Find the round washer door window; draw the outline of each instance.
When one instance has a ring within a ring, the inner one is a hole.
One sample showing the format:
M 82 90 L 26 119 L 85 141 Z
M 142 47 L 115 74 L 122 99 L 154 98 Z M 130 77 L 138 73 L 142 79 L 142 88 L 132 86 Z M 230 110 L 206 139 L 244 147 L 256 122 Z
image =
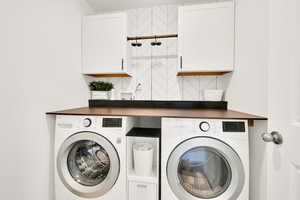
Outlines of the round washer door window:
M 211 199 L 218 200 L 225 199 L 232 200 L 238 197 L 244 185 L 244 171 L 243 166 L 239 157 L 234 150 L 226 144 L 216 139 L 205 137 L 199 137 L 197 138 L 190 139 L 178 145 L 170 155 L 167 166 L 167 175 L 169 184 L 172 190 L 179 199 L 188 200 Z
M 82 140 L 75 143 L 69 153 L 67 160 L 68 168 L 71 175 L 75 181 L 83 185 L 88 186 L 95 186 L 99 184 L 104 181 L 108 174 L 110 169 L 110 161 L 109 156 L 105 149 L 102 146 L 95 142 L 90 140 Z
M 81 197 L 92 198 L 102 196 L 112 188 L 118 178 L 120 169 L 120 164 L 118 155 L 113 145 L 104 137 L 98 134 L 90 132 L 80 132 L 69 137 L 61 146 L 57 159 L 57 167 L 58 173 L 64 185 L 73 193 Z

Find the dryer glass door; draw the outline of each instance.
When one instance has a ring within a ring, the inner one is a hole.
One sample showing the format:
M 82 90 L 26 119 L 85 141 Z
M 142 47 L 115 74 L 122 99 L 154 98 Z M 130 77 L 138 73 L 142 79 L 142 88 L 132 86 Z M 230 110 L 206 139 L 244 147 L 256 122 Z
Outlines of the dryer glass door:
M 218 196 L 224 192 L 228 187 L 231 181 L 231 169 L 226 159 L 216 149 L 209 147 L 196 147 L 184 153 L 180 158 L 178 166 L 178 176 L 181 184 L 186 191 L 195 196 L 201 198 L 214 198 Z
M 93 198 L 101 196 L 108 192 L 114 185 L 118 178 L 120 169 L 120 162 L 118 154 L 112 143 L 102 136 L 96 133 L 90 132 L 79 132 L 67 138 L 61 146 L 57 158 L 57 168 L 58 174 L 63 184 L 67 188 L 73 193 L 81 197 L 89 198 Z
M 186 200 L 213 199 L 216 200 L 230 200 L 237 199 L 243 187 L 244 181 L 244 172 L 242 163 L 239 157 L 231 147 L 220 141 L 212 138 L 204 137 L 200 137 L 187 140 L 177 146 L 173 151 L 168 160 L 167 169 L 168 182 L 172 190 L 179 199 Z

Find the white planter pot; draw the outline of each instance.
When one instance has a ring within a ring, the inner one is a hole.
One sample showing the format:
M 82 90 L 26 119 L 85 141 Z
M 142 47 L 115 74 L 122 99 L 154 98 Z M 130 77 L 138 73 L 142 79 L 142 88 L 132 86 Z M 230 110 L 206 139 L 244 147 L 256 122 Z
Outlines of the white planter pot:
M 204 90 L 203 94 L 205 102 L 206 101 L 222 101 L 223 94 L 223 90 L 217 89 L 206 89 L 208 90 Z
M 98 99 L 106 100 L 110 99 L 111 95 L 111 92 L 109 91 L 91 91 L 91 99 L 95 100 Z

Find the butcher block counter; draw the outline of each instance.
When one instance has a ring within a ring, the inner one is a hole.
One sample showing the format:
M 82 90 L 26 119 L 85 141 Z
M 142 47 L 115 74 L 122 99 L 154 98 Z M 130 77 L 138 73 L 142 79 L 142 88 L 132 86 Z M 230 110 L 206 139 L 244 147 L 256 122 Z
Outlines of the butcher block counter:
M 117 107 L 84 107 L 82 108 L 78 108 L 66 110 L 50 112 L 47 112 L 47 114 L 60 115 L 91 115 L 114 116 L 122 116 L 145 117 L 165 117 L 186 118 L 204 118 L 227 119 L 233 119 L 256 120 L 267 120 L 267 118 L 231 110 L 213 109 L 195 109 L 161 108 L 139 108 Z

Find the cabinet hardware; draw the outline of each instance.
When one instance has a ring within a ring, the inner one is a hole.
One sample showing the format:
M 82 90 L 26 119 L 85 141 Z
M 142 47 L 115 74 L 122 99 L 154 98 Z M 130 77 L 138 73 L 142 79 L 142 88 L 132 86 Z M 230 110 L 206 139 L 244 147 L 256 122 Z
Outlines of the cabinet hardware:
M 178 34 L 170 34 L 168 35 L 159 35 L 143 36 L 131 37 L 127 37 L 127 41 L 134 40 L 142 40 L 153 39 L 158 38 L 156 39 L 161 38 L 177 38 L 178 36 Z
M 137 187 L 142 188 L 147 188 L 147 185 L 139 184 L 137 184 Z
M 122 57 L 121 66 L 121 70 L 125 69 L 124 68 L 124 59 Z
M 180 67 L 182 70 L 182 56 L 180 56 Z

